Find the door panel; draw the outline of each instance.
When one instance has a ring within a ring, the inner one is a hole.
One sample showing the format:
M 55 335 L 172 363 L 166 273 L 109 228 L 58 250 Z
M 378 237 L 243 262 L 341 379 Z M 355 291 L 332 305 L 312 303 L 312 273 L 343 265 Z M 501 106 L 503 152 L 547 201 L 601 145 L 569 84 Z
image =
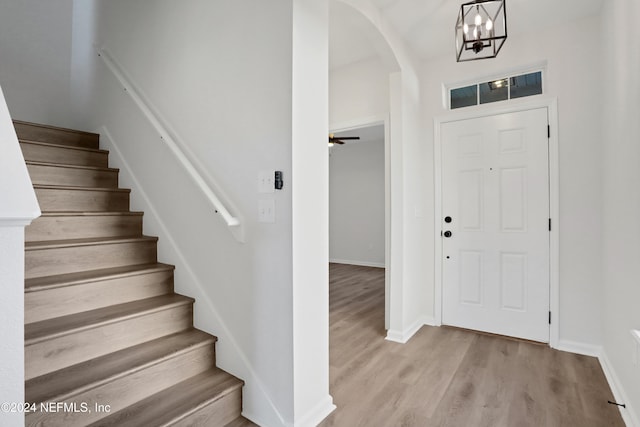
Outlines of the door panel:
M 449 223 L 442 222 L 442 230 L 451 231 L 450 237 L 443 236 L 443 323 L 450 325 L 545 342 L 549 340 L 548 312 L 549 308 L 549 193 L 547 108 L 532 110 L 446 123 L 442 124 L 442 195 L 443 217 L 450 216 L 453 220 Z

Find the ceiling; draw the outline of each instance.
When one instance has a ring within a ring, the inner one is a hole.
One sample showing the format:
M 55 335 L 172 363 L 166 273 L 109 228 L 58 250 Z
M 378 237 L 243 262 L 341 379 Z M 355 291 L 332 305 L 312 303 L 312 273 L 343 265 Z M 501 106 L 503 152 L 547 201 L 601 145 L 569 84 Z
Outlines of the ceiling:
M 420 61 L 448 54 L 454 55 L 454 27 L 460 5 L 468 0 L 369 0 L 387 20 L 396 33 L 400 35 L 408 47 Z M 382 55 L 379 40 L 375 40 L 373 25 L 359 14 L 339 0 L 331 0 L 330 5 L 329 49 L 330 53 L 330 68 L 334 69 L 351 63 Z M 506 5 L 509 37 L 541 30 L 565 22 L 599 13 L 604 0 L 507 0 Z

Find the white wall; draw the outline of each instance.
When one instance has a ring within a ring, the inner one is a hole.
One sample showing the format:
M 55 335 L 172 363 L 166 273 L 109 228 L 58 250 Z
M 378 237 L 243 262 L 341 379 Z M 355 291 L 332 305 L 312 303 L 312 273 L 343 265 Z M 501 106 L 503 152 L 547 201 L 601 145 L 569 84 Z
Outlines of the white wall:
M 132 187 L 132 209 L 145 210 L 145 234 L 160 235 L 159 260 L 176 265 L 176 291 L 195 297 L 195 326 L 218 336 L 217 359 L 219 366 L 245 379 L 244 415 L 265 426 L 294 425 L 332 409 L 328 393 L 327 188 L 327 163 L 317 162 L 319 149 L 326 157 L 327 101 L 327 55 L 318 55 L 326 41 L 326 2 L 267 2 L 222 0 L 156 1 L 77 1 L 75 15 L 84 18 L 74 32 L 74 80 L 91 88 L 90 94 L 74 91 L 78 99 L 94 101 L 83 113 L 91 129 L 103 130 L 104 144 L 112 150 L 112 163 L 121 169 L 122 187 Z M 232 208 L 232 213 L 241 217 L 245 226 L 246 244 L 236 241 L 120 86 L 88 46 L 95 42 L 107 49 L 184 146 L 185 151 L 209 181 L 216 181 Z M 260 170 L 281 170 L 284 177 L 284 189 L 270 194 L 258 194 L 258 175 Z M 274 199 L 276 223 L 257 222 L 259 199 Z M 314 213 L 305 199 L 314 196 Z M 320 242 L 324 229 L 325 243 L 310 245 L 304 242 Z M 296 148 L 294 170 L 292 140 Z M 95 21 L 95 28 L 84 25 Z
M 342 67 L 331 70 L 329 78 L 329 121 L 330 125 L 389 115 L 390 101 L 389 70 L 379 58 L 372 58 L 367 60 L 361 61 Z
M 50 1 L 30 0 L 0 0 L 0 69 L 0 84 L 4 89 L 6 98 L 13 118 L 21 120 L 64 126 L 71 124 L 70 94 L 71 43 L 73 0 L 54 0 Z
M 289 142 L 292 154 L 292 172 L 289 186 L 292 190 L 292 209 L 290 226 L 292 230 L 292 258 L 293 282 L 293 317 L 294 411 L 296 427 L 317 426 L 335 407 L 329 392 L 329 357 L 328 222 L 328 167 L 327 150 L 328 106 L 328 0 L 293 0 L 292 102 L 292 138 Z
M 1 356 L 0 371 L 0 403 L 19 404 L 25 401 L 24 386 L 24 227 L 41 214 L 9 113 L 1 88 L 0 90 L 0 165 L 0 249 L 0 286 L 2 293 L 0 300 L 0 352 Z M 15 408 L 13 412 L 3 407 L 0 416 L 3 424 L 15 426 L 24 426 L 24 415 Z
M 602 245 L 601 104 L 602 75 L 594 62 L 594 54 L 600 47 L 599 20 L 597 16 L 546 30 L 535 37 L 510 37 L 496 59 L 456 64 L 453 52 L 445 57 L 424 63 L 423 75 L 424 100 L 426 104 L 424 122 L 428 129 L 427 150 L 423 172 L 423 193 L 432 193 L 433 160 L 432 156 L 433 138 L 433 118 L 447 113 L 442 104 L 442 84 L 461 83 L 484 77 L 494 78 L 533 64 L 547 63 L 544 96 L 557 97 L 559 108 L 560 252 L 560 340 L 565 347 L 575 344 L 595 351 L 602 341 L 601 270 Z M 434 208 L 432 199 L 424 210 L 431 212 Z M 425 256 L 425 262 L 433 269 L 433 261 Z M 433 241 L 435 230 L 429 231 L 429 239 Z
M 0 285 L 3 290 L 3 296 L 0 300 L 0 351 L 2 355 L 2 363 L 0 367 L 0 402 L 15 403 L 25 402 L 24 383 L 24 225 L 8 227 L 2 224 L 2 218 L 0 219 Z M 4 409 L 0 415 L 3 424 L 15 426 L 24 426 L 24 414 L 17 412 L 12 413 Z
M 329 216 L 330 220 L 329 233 L 329 259 L 334 262 L 381 267 L 385 267 L 385 200 L 384 141 L 383 128 L 381 127 L 380 139 L 333 146 L 329 158 Z
M 607 3 L 603 10 L 602 33 L 604 37 L 601 64 L 604 99 L 603 109 L 604 125 L 602 136 L 602 150 L 596 154 L 603 155 L 604 196 L 603 201 L 603 289 L 599 297 L 603 307 L 604 326 L 603 331 L 604 357 L 611 369 L 614 383 L 620 393 L 615 397 L 628 406 L 621 411 L 628 426 L 640 426 L 640 361 L 632 364 L 635 350 L 629 330 L 640 329 L 640 245 L 640 194 L 638 190 L 640 171 L 638 164 L 640 157 L 640 125 L 638 119 L 640 115 L 640 55 L 640 42 L 637 37 L 632 37 L 640 19 L 640 6 L 636 0 L 618 0 Z

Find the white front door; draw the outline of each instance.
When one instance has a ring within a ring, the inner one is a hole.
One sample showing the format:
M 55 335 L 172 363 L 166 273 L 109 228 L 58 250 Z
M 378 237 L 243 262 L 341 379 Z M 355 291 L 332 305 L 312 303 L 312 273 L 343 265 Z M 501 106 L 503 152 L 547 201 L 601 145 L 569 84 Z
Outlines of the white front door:
M 531 110 L 445 123 L 441 126 L 442 144 L 442 205 L 443 303 L 442 320 L 444 324 L 543 342 L 549 341 L 549 182 L 548 122 L 547 107 Z

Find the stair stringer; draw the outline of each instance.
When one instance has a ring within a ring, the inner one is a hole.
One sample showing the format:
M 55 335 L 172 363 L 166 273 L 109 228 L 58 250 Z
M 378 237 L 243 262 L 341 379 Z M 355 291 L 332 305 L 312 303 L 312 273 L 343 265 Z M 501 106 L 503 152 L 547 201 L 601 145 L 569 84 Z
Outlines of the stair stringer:
M 206 305 L 206 310 L 213 318 L 211 324 L 202 324 L 197 315 L 198 307 L 194 307 L 194 326 L 206 332 L 215 331 L 215 336 L 219 338 L 216 347 L 217 365 L 222 369 L 244 380 L 243 395 L 243 416 L 264 427 L 293 427 L 293 423 L 285 420 L 269 395 L 265 386 L 244 352 L 233 336 L 208 293 L 204 291 L 205 287 L 178 246 L 175 239 L 131 167 L 125 158 L 116 140 L 109 131 L 106 125 L 102 125 L 95 132 L 100 134 L 101 147 L 110 151 L 110 162 L 120 169 L 120 179 L 124 182 L 128 181 L 132 190 L 131 198 L 145 213 L 145 225 L 154 222 L 158 228 L 153 234 L 159 236 L 163 250 L 169 253 L 173 264 L 188 277 L 190 285 L 180 284 L 187 287 L 189 295 L 196 299 L 197 303 Z

